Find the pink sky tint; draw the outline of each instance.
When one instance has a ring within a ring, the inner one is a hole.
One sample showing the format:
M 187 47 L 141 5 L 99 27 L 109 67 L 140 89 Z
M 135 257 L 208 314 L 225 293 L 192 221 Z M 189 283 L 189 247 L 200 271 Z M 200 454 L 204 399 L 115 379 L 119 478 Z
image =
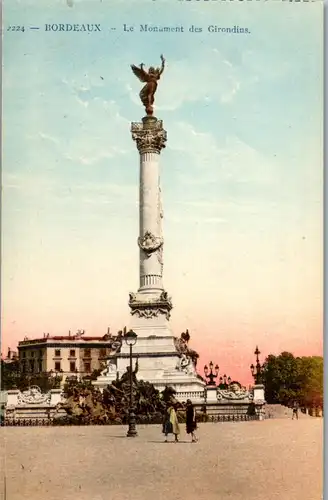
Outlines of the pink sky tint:
M 192 321 L 187 316 L 183 320 L 177 319 L 171 325 L 175 335 L 180 335 L 187 327 L 191 335 L 190 346 L 200 354 L 197 368 L 199 373 L 203 376 L 203 367 L 211 361 L 220 366 L 220 376 L 224 374 L 238 380 L 245 385 L 252 384 L 252 378 L 248 367 L 255 361 L 254 351 L 257 344 L 261 352 L 260 359 L 262 363 L 268 354 L 279 354 L 283 351 L 292 352 L 295 356 L 322 355 L 323 340 L 322 336 L 323 326 L 321 321 L 314 318 L 305 323 L 303 328 L 297 327 L 290 328 L 280 325 L 276 332 L 269 332 L 268 325 L 262 324 L 256 325 L 239 323 L 226 318 L 224 322 Z M 18 342 L 26 335 L 30 338 L 41 338 L 44 331 L 53 335 L 67 335 L 70 328 L 73 333 L 79 328 L 85 328 L 87 335 L 94 336 L 104 335 L 109 325 L 114 334 L 130 321 L 127 307 L 125 313 L 121 315 L 127 320 L 120 322 L 118 316 L 112 318 L 112 322 L 106 321 L 105 314 L 78 323 L 72 324 L 69 317 L 61 316 L 44 322 L 33 313 L 26 317 L 23 325 L 18 318 L 10 323 L 3 322 L 3 334 L 2 353 L 6 354 L 8 347 L 15 349 Z M 58 327 L 50 329 L 45 326 L 48 325 L 58 325 Z

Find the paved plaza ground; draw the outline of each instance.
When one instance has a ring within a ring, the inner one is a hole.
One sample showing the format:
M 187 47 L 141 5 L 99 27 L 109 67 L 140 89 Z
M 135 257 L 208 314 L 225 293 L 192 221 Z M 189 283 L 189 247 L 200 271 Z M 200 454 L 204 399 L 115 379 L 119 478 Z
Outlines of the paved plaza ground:
M 160 425 L 139 427 L 139 436 L 135 438 L 125 438 L 126 428 L 122 426 L 107 426 L 48 428 L 0 428 L 0 437 L 6 454 L 1 459 L 1 471 L 6 470 L 6 496 L 0 497 L 6 500 L 214 500 L 317 500 L 322 499 L 322 479 L 323 419 L 302 419 L 296 421 L 281 419 L 233 423 L 214 423 L 200 424 L 198 433 L 200 438 L 199 443 L 191 444 L 185 434 L 183 425 L 180 443 L 164 443 Z

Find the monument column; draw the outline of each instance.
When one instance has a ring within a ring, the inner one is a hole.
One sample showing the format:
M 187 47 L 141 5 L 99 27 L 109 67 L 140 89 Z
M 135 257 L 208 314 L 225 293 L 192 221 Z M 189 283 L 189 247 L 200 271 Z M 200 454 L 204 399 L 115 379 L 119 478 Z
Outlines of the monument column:
M 167 138 L 162 121 L 153 116 L 148 116 L 142 118 L 142 122 L 133 122 L 131 126 L 132 138 L 136 143 L 140 158 L 139 210 L 139 235 L 138 239 L 139 253 L 139 288 L 137 294 L 130 294 L 129 305 L 131 309 L 131 314 L 149 319 L 155 316 L 165 315 L 168 320 L 172 305 L 163 287 L 162 277 L 163 265 L 163 247 L 164 241 L 162 235 L 162 217 L 159 160 L 161 151 L 165 146 Z
M 161 391 L 168 384 L 180 391 L 184 391 L 190 398 L 190 391 L 201 391 L 206 384 L 196 376 L 195 367 L 191 366 L 196 353 L 188 349 L 184 340 L 177 341 L 172 332 L 169 321 L 172 302 L 163 285 L 163 254 L 162 213 L 159 160 L 161 151 L 165 146 L 167 138 L 162 121 L 153 116 L 154 96 L 161 76 L 164 70 L 165 58 L 161 55 L 162 64 L 160 68 L 151 67 L 146 71 L 142 62 L 139 67 L 131 65 L 132 72 L 144 85 L 140 92 L 139 97 L 145 108 L 146 116 L 139 122 L 132 122 L 131 127 L 132 138 L 135 142 L 139 153 L 140 180 L 139 187 L 139 235 L 137 241 L 139 249 L 139 286 L 137 292 L 129 294 L 129 304 L 131 316 L 130 327 L 137 335 L 137 341 L 133 349 L 133 356 L 138 359 L 137 378 L 154 384 Z M 121 334 L 116 340 L 117 348 L 110 357 L 109 366 L 115 367 L 99 378 L 98 386 L 104 387 L 118 375 L 121 376 L 129 366 L 130 350 L 125 338 Z
M 162 122 L 151 116 L 144 117 L 141 123 L 132 123 L 132 137 L 136 142 L 140 157 L 139 230 L 138 244 L 140 249 L 140 278 L 139 293 L 159 293 L 163 291 L 162 274 L 162 256 L 163 242 L 161 226 L 160 205 L 160 190 L 159 159 L 161 150 L 165 147 L 166 137 L 166 132 L 163 128 Z

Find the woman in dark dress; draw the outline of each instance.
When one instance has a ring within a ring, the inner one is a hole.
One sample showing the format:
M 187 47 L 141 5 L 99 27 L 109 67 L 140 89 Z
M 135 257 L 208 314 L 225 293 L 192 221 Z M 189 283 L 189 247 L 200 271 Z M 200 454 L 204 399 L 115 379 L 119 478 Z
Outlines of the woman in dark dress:
M 169 434 L 173 433 L 173 428 L 172 424 L 170 420 L 170 407 L 167 407 L 165 410 L 163 417 L 162 427 L 162 431 L 165 435 L 165 442 L 167 442 L 168 433 Z
M 186 403 L 186 430 L 187 434 L 191 434 L 192 440 L 192 442 L 197 442 L 197 438 L 195 434 L 195 430 L 197 429 L 196 417 L 194 408 L 191 401 L 188 399 Z

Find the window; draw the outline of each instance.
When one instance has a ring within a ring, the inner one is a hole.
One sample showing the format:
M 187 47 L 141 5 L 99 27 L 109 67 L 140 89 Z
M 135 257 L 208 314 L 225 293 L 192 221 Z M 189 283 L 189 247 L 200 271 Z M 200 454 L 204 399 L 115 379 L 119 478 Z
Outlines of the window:
M 76 370 L 76 365 L 75 361 L 71 362 L 70 363 L 70 372 L 75 372 Z
M 55 349 L 55 357 L 60 357 L 61 356 L 61 352 L 60 349 Z
M 38 365 L 38 370 L 41 374 L 42 370 L 42 360 L 39 360 Z
M 76 353 L 75 355 L 75 349 L 71 349 L 70 352 L 70 357 L 75 357 Z
M 23 360 L 22 365 L 22 372 L 25 373 L 26 373 L 26 360 Z
M 91 350 L 90 348 L 86 348 L 85 350 L 84 348 L 84 357 L 91 357 Z
M 40 350 L 38 353 L 39 358 L 41 358 L 43 354 L 44 353 Z
M 32 360 L 30 360 L 30 370 L 33 374 L 34 373 L 35 367 L 35 362 L 32 358 Z
M 84 371 L 88 373 L 92 372 L 91 371 L 91 363 L 87 363 L 89 362 L 85 363 L 84 364 Z
M 31 353 L 31 357 L 33 358 L 35 354 L 33 350 Z
M 55 370 L 56 372 L 61 371 L 61 363 L 59 362 L 55 362 Z
M 22 357 L 25 358 L 26 358 L 26 351 L 23 351 L 22 353 Z

